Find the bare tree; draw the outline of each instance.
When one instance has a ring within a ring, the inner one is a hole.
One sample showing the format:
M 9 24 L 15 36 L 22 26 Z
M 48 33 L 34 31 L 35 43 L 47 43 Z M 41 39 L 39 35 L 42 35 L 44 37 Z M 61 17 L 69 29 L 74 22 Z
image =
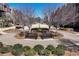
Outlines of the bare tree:
M 52 25 L 51 20 L 52 22 L 51 18 L 51 14 L 54 12 L 54 8 L 50 6 L 46 7 L 45 7 L 43 11 L 45 11 L 43 13 L 44 17 L 48 18 L 45 20 L 47 20 L 49 25 Z
M 30 26 L 33 22 L 34 16 L 35 16 L 34 11 L 35 13 L 35 8 L 31 7 L 27 6 L 29 7 L 23 8 L 23 10 L 21 10 L 23 14 L 25 14 L 26 17 L 28 17 L 29 23 Z

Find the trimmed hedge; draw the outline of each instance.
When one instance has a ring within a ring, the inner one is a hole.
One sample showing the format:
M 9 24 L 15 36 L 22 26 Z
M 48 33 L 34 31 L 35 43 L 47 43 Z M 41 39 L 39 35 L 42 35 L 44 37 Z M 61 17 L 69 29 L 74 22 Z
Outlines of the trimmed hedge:
M 23 48 L 22 44 L 15 44 L 13 47 L 13 49 Z
M 3 47 L 1 48 L 0 49 L 0 53 L 2 53 L 2 54 L 10 52 L 8 47 Z
M 32 48 L 29 46 L 24 46 L 23 48 L 24 52 L 30 50 Z
M 65 47 L 64 45 L 59 45 L 56 47 L 55 54 L 59 56 L 64 55 Z
M 65 49 L 68 48 L 64 45 L 61 44 L 57 46 L 61 48 L 63 49 Z
M 4 54 L 5 53 L 11 52 L 13 55 L 18 56 L 23 55 L 23 52 L 25 56 L 32 56 L 36 55 L 37 52 L 39 54 L 37 55 L 44 56 L 49 56 L 50 54 L 50 53 L 60 56 L 60 55 L 64 55 L 64 52 L 67 47 L 63 45 L 61 45 L 61 44 L 56 47 L 56 49 L 53 45 L 49 45 L 45 48 L 45 50 L 43 46 L 39 44 L 35 46 L 32 48 L 29 46 L 24 46 L 23 48 L 22 44 L 15 44 L 14 46 L 8 45 L 7 44 L 5 48 L 2 43 L 1 41 L 0 44 L 0 53 Z
M 6 46 L 10 52 L 12 51 L 13 47 L 12 45 L 8 45 Z
M 23 46 L 20 44 L 16 44 L 13 46 L 12 53 L 13 55 L 18 56 L 23 54 Z
M 27 56 L 32 56 L 36 55 L 36 51 L 34 49 L 30 49 L 30 50 L 24 52 L 24 55 Z
M 33 49 L 37 52 L 39 52 L 45 48 L 41 45 L 36 45 L 36 47 L 35 45 Z
M 55 49 L 56 48 L 52 45 L 49 45 L 45 48 L 50 51 L 54 51 Z
M 39 52 L 38 51 L 38 55 L 43 56 L 49 56 L 50 55 L 50 51 L 46 49 L 43 50 Z

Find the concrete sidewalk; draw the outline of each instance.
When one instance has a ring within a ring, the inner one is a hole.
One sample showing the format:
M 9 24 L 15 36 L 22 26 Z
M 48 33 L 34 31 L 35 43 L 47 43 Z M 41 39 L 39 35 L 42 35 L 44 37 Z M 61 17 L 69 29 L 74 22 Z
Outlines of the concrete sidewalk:
M 72 42 L 76 45 L 79 45 L 79 36 L 78 36 L 75 34 L 73 34 L 69 32 L 65 31 L 59 31 L 61 30 L 57 31 L 63 35 L 65 36 L 62 38 L 70 40 Z
M 12 29 L 15 29 L 15 26 L 11 26 L 13 27 L 1 28 L 0 29 L 0 34 L 8 34 L 3 31 L 7 30 Z
M 12 27 L 0 28 L 0 31 L 3 31 L 11 29 L 15 29 L 15 26 L 12 26 Z

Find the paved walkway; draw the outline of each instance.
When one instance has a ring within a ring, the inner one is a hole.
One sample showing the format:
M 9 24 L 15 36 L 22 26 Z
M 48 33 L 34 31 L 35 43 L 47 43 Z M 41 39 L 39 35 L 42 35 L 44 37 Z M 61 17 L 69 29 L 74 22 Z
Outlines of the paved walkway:
M 3 31 L 11 29 L 15 29 L 15 26 L 11 26 L 13 27 L 1 28 L 0 29 L 0 34 L 8 34 L 4 32 Z
M 39 39 L 38 40 L 32 39 L 17 39 L 13 36 L 15 36 L 15 33 L 7 33 L 9 34 L 1 35 L 0 36 L 0 42 L 3 42 L 4 44 L 13 45 L 19 43 L 25 45 L 31 46 L 32 47 L 38 44 L 44 45 L 45 47 L 50 44 L 56 46 L 61 43 L 59 41 L 58 39 L 52 39 L 54 38 L 50 39 L 43 39 L 45 40 Z
M 0 42 L 4 42 L 2 43 L 9 45 L 13 45 L 19 43 L 25 45 L 31 46 L 32 47 L 38 44 L 40 44 L 46 46 L 50 44 L 56 46 L 61 43 L 59 39 L 52 39 L 54 38 L 50 39 L 43 39 L 45 40 L 39 39 L 38 40 L 32 39 L 17 39 L 14 37 L 16 33 L 5 33 L 7 34 L 0 35 Z M 76 35 L 65 31 L 61 31 L 59 30 L 57 31 L 65 36 L 62 38 L 65 38 L 65 41 L 67 39 L 77 45 L 79 45 L 79 36 Z
M 0 27 L 0 31 L 2 31 L 11 29 L 15 29 L 15 26 L 11 26 L 13 27 L 1 28 Z
M 74 44 L 79 45 L 79 36 L 75 34 L 69 33 L 71 32 L 63 31 L 59 30 L 61 31 L 57 31 L 65 36 L 63 38 L 67 39 L 74 43 Z

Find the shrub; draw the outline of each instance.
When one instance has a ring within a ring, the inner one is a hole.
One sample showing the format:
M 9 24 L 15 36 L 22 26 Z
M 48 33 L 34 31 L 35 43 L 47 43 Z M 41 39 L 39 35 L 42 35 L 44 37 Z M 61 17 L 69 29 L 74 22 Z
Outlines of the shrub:
M 36 55 L 36 51 L 34 49 L 30 49 L 30 50 L 24 52 L 24 55 L 27 56 L 32 56 Z
M 64 47 L 66 46 L 62 45 L 58 45 L 56 48 L 55 54 L 59 56 L 62 55 L 64 55 L 64 52 L 65 48 Z
M 4 47 L 0 48 L 0 53 L 2 53 L 2 54 L 10 52 L 8 48 L 9 47 Z
M 22 55 L 23 51 L 23 50 L 20 49 L 18 50 L 13 49 L 11 53 L 16 56 L 18 56 Z
M 13 47 L 14 46 L 8 45 L 6 46 L 10 52 L 12 51 Z
M 23 48 L 24 52 L 30 50 L 32 48 L 28 46 L 24 46 Z
M 45 56 L 49 56 L 50 55 L 50 51 L 46 49 L 43 50 L 39 52 L 38 51 L 38 55 L 40 55 L 43 56 L 41 55 Z
M 46 49 L 44 49 L 44 54 L 42 55 L 49 56 L 50 55 L 50 51 Z
M 0 48 L 3 47 L 3 43 L 1 41 L 0 44 Z
M 49 50 L 53 55 L 55 51 L 55 47 L 51 45 L 49 45 L 45 48 L 48 50 Z
M 65 49 L 66 49 L 66 46 L 61 44 L 57 46 L 60 48 Z
M 50 51 L 54 51 L 55 49 L 55 47 L 51 45 L 49 45 L 45 48 Z
M 55 54 L 59 56 L 62 55 L 64 55 L 64 50 L 60 48 L 56 48 L 56 50 Z
M 24 36 L 24 32 L 20 32 L 19 35 L 19 36 L 23 37 L 21 36 Z
M 16 44 L 13 46 L 12 53 L 13 55 L 17 56 L 22 55 L 23 51 L 23 46 L 20 44 Z
M 35 45 L 33 49 L 37 52 L 39 52 L 45 48 L 41 45 L 36 45 L 36 47 Z
M 22 44 L 15 44 L 13 47 L 13 49 L 18 49 L 23 48 Z

